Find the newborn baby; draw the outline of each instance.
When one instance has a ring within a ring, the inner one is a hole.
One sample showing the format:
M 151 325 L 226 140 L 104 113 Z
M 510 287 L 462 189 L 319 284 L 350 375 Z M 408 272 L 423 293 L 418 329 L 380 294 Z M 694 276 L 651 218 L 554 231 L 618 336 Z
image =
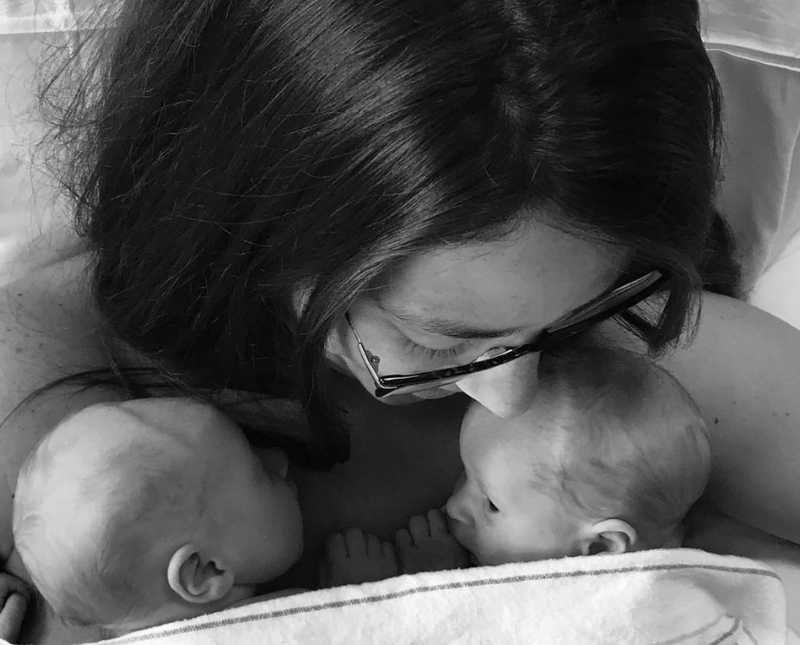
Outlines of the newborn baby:
M 354 530 L 328 542 L 327 565 L 330 584 L 355 583 L 404 572 L 454 568 L 471 564 L 489 565 L 549 558 L 681 546 L 684 516 L 705 489 L 710 469 L 710 448 L 705 424 L 693 400 L 673 376 L 645 358 L 621 350 L 586 349 L 541 358 L 539 388 L 530 410 L 514 419 L 500 419 L 478 404 L 470 406 L 461 424 L 460 449 L 464 472 L 445 506 L 446 516 L 438 510 L 414 518 L 396 535 L 396 555 L 385 548 L 360 548 L 367 540 Z
M 62 421 L 39 445 L 25 463 L 18 478 L 13 519 L 14 544 L 36 588 L 59 616 L 76 623 L 98 625 L 115 634 L 215 611 L 254 596 L 257 585 L 274 580 L 298 560 L 303 549 L 302 522 L 295 485 L 287 479 L 288 457 L 278 449 L 256 457 L 240 428 L 213 407 L 186 399 L 146 399 L 90 406 Z

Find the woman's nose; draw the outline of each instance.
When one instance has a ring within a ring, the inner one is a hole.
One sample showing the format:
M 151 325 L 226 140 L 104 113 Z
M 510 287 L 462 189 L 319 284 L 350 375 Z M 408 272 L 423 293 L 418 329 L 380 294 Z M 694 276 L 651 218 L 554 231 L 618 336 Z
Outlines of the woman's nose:
M 531 406 L 538 382 L 538 369 L 540 354 L 536 352 L 519 358 L 503 365 L 471 375 L 457 381 L 459 389 L 497 416 L 503 418 L 510 418 L 523 413 Z

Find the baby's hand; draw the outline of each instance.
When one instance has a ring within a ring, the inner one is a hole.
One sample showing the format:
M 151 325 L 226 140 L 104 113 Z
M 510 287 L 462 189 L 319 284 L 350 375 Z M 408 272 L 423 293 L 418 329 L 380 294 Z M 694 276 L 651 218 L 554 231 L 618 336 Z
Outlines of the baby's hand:
M 396 543 L 398 560 L 404 573 L 411 573 L 462 568 L 468 566 L 469 554 L 456 540 L 448 530 L 445 516 L 437 509 L 428 511 L 427 516 L 413 516 L 409 522 L 409 529 L 400 529 L 396 535 Z
M 350 529 L 344 533 L 335 533 L 327 541 L 323 561 L 320 568 L 320 587 L 330 587 L 368 582 L 392 577 L 398 574 L 396 555 L 393 545 L 388 542 L 383 542 L 376 536 L 364 533 L 361 529 Z
M 31 595 L 31 591 L 25 583 L 14 576 L 0 571 L 0 639 L 11 642 L 15 642 L 19 635 Z

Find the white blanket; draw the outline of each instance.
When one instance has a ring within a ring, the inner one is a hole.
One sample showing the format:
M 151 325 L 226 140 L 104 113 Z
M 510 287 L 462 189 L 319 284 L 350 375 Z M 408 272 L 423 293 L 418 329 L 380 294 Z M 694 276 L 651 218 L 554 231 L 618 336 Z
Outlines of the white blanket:
M 310 592 L 261 602 L 133 634 L 103 643 L 171 645 L 260 645 L 264 643 L 305 645 L 462 644 L 606 644 L 779 645 L 787 642 L 785 599 L 781 582 L 771 569 L 755 561 L 729 556 L 716 556 L 691 548 L 616 555 L 569 558 L 531 563 L 402 576 L 375 583 Z

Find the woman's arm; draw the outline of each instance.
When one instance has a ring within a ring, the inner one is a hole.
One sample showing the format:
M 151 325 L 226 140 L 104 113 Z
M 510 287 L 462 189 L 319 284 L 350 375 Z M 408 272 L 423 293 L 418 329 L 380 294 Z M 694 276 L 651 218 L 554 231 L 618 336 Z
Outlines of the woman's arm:
M 694 397 L 703 412 L 711 432 L 712 454 L 712 475 L 706 498 L 724 512 L 748 524 L 800 545 L 800 331 L 776 318 L 743 302 L 706 292 L 698 332 L 691 345 L 678 349 L 664 358 L 662 364 L 677 377 Z

